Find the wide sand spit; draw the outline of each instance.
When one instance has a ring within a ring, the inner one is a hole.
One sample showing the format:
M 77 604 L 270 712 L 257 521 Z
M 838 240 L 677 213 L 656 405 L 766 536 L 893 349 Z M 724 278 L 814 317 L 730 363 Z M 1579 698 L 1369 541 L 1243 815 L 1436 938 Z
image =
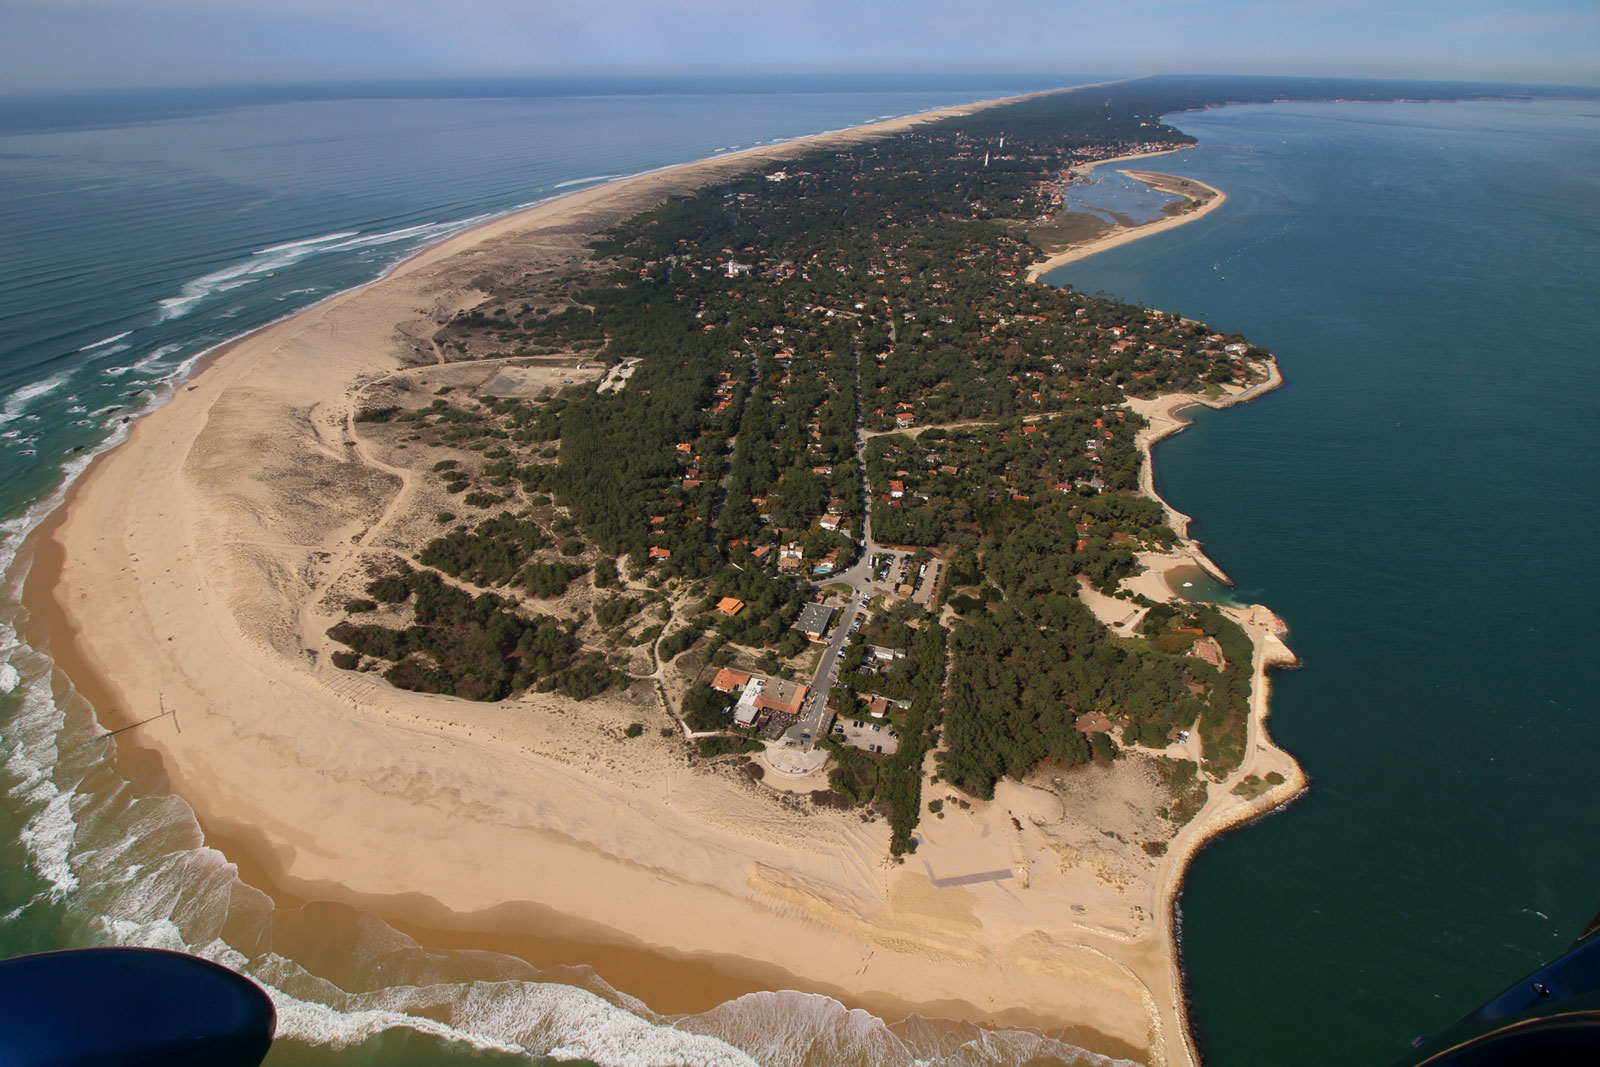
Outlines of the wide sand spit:
M 825 993 L 894 1021 L 911 1012 L 993 1025 L 1033 1027 L 1097 1051 L 1154 1063 L 1194 1063 L 1174 943 L 1174 901 L 1185 863 L 1209 836 L 1293 797 L 1305 779 L 1265 733 L 1267 666 L 1293 661 L 1265 610 L 1239 613 L 1256 643 L 1254 718 L 1247 760 L 1157 858 L 1137 845 L 1170 832 L 1152 812 L 1166 801 L 1150 755 L 1002 784 L 994 801 L 963 804 L 942 784 L 926 785 L 925 800 L 945 798 L 943 816 L 924 815 L 920 849 L 903 864 L 888 860 L 886 823 L 781 797 L 743 775 L 704 769 L 689 759 L 653 684 L 579 703 L 537 693 L 493 705 L 404 692 L 326 662 L 327 591 L 408 514 L 422 478 L 377 456 L 351 420 L 358 388 L 417 362 L 438 322 L 481 298 L 472 283 L 486 272 L 554 268 L 580 254 L 585 238 L 676 193 L 821 146 L 846 144 L 988 105 L 970 105 L 738 153 L 587 189 L 471 230 L 411 258 L 382 279 L 236 341 L 90 469 L 32 541 L 26 601 L 39 639 L 108 729 L 176 711 L 118 737 L 125 763 L 192 805 L 208 840 L 281 904 L 329 900 L 368 910 L 440 948 L 467 944 L 519 953 L 538 965 L 593 964 L 607 982 L 665 1012 L 704 1010 L 745 990 L 796 989 Z M 1248 802 L 1229 792 L 1237 778 L 1279 771 L 1285 784 Z M 1143 591 L 1167 598 L 1158 570 L 1199 556 L 1188 543 L 1140 577 Z M 1170 432 L 1184 397 L 1153 413 Z M 1100 606 L 1114 624 L 1126 600 Z M 642 738 L 622 737 L 630 722 L 646 724 Z

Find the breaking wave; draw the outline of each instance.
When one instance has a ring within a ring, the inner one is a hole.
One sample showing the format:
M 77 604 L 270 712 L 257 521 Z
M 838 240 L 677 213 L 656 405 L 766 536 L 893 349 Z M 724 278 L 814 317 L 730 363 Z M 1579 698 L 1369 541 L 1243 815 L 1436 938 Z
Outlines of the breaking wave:
M 487 214 L 440 223 L 428 223 L 368 234 L 357 231 L 344 231 L 270 246 L 251 253 L 247 258 L 184 283 L 176 295 L 158 301 L 158 321 L 164 322 L 186 316 L 217 295 L 255 284 L 316 255 L 379 248 L 404 242 L 426 243 L 468 228 L 491 217 Z
M 13 421 L 25 414 L 30 402 L 55 392 L 69 381 L 69 375 L 64 372 L 48 378 L 21 386 L 11 394 L 0 408 L 0 426 Z
M 80 352 L 88 352 L 96 350 L 106 346 L 113 345 L 117 342 L 129 336 L 132 331 L 125 331 L 85 346 L 79 349 Z
M 607 174 L 568 180 L 555 183 L 551 188 L 558 189 L 612 180 L 626 175 L 620 174 Z

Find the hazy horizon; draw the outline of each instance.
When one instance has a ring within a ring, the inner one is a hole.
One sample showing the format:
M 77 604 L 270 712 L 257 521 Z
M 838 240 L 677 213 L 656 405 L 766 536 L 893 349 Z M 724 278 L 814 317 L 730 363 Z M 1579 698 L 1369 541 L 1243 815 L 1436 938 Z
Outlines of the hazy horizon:
M 660 0 L 647 6 L 623 0 L 461 0 L 446 11 L 431 0 L 11 0 L 0 16 L 0 95 L 100 89 L 480 77 L 834 74 L 980 75 L 1021 70 L 1031 77 L 1104 70 L 1125 77 L 1155 74 L 1273 75 L 1592 86 L 1600 80 L 1600 8 L 1588 0 L 1421 0 L 1400 10 L 1374 0 L 1232 0 L 1135 0 L 1115 5 L 1079 1 L 996 0 L 979 11 L 969 0 L 863 5 L 843 0 L 817 0 L 780 9 L 756 9 L 733 0 Z

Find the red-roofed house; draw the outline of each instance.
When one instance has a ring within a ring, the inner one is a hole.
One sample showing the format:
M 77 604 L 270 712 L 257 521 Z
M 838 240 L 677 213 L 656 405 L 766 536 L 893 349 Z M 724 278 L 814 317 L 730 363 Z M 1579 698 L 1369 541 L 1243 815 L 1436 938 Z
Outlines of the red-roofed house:
M 743 691 L 753 675 L 723 667 L 718 673 L 711 684 L 714 689 L 728 693 Z

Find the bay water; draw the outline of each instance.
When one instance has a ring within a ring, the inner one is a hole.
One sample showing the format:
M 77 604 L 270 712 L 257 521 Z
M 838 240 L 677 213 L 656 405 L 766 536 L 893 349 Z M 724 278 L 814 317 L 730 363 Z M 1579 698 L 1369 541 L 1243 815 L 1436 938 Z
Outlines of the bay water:
M 1288 385 L 1254 403 L 1221 412 L 1195 410 L 1196 425 L 1156 447 L 1157 487 L 1174 506 L 1196 517 L 1192 532 L 1238 584 L 1229 598 L 1268 604 L 1285 618 L 1303 669 L 1273 677 L 1270 730 L 1311 774 L 1310 792 L 1286 810 L 1210 845 L 1193 865 L 1182 898 L 1183 953 L 1196 1029 L 1207 1061 L 1226 1067 L 1384 1064 L 1563 950 L 1600 908 L 1600 803 L 1593 756 L 1600 739 L 1599 660 L 1591 625 L 1600 587 L 1594 532 L 1600 525 L 1600 299 L 1600 118 L 1590 102 L 1246 105 L 1168 118 L 1202 144 L 1151 165 L 1217 185 L 1230 199 L 1203 220 L 1058 270 L 1047 280 L 1110 293 L 1242 331 L 1277 354 Z

